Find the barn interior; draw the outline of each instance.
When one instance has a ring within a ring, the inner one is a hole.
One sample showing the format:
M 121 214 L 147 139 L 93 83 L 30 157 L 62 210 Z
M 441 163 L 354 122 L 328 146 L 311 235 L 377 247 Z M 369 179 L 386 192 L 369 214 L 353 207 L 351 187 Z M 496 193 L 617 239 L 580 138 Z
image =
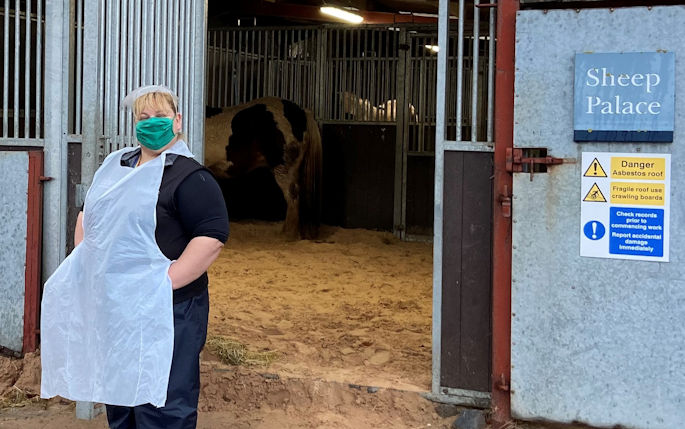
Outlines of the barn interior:
M 270 171 L 264 167 L 222 183 L 232 223 L 232 237 L 211 273 L 214 300 L 210 334 L 234 338 L 258 350 L 278 352 L 281 357 L 270 365 L 276 371 L 298 377 L 306 376 L 350 383 L 425 391 L 431 388 L 432 253 L 437 54 L 437 0 L 387 0 L 326 2 L 325 6 L 335 6 L 363 17 L 361 26 L 321 14 L 322 1 L 249 1 L 230 2 L 209 1 L 208 20 L 206 144 L 227 144 L 217 111 L 267 95 L 290 100 L 314 113 L 321 131 L 323 151 L 323 229 L 319 240 L 288 243 L 278 236 L 279 222 L 285 215 L 285 201 Z M 447 138 L 486 141 L 487 129 L 488 21 L 484 12 L 481 44 L 465 36 L 463 66 L 464 79 L 461 126 L 456 124 L 457 26 L 451 32 L 447 105 Z M 478 50 L 477 87 L 470 86 L 474 47 Z M 450 5 L 451 20 L 456 21 L 458 2 Z M 471 32 L 473 17 L 466 15 L 466 30 Z M 471 89 L 477 91 L 477 104 L 472 104 Z M 478 122 L 471 121 L 475 110 Z

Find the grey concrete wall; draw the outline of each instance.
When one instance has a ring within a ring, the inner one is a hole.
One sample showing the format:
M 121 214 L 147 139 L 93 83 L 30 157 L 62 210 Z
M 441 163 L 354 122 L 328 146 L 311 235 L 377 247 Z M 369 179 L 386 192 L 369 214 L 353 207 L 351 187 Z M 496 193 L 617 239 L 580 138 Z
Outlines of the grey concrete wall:
M 23 340 L 26 248 L 27 218 L 28 164 L 28 152 L 16 152 L 0 151 L 0 182 L 1 186 L 0 195 L 0 346 L 16 351 L 21 353 Z
M 516 418 L 565 422 L 580 421 L 596 426 L 622 425 L 642 429 L 673 429 L 683 427 L 685 420 L 685 46 L 682 35 L 685 27 L 685 6 L 580 10 L 520 11 L 517 20 L 514 145 L 520 147 L 548 147 L 550 155 L 579 161 L 550 168 L 550 174 L 536 174 L 532 182 L 528 174 L 515 174 L 513 189 L 512 380 L 512 412 Z M 672 153 L 670 263 L 579 257 L 581 153 L 591 151 Z M 676 70 L 675 142 L 669 144 L 573 143 L 573 113 L 574 53 L 583 52 L 654 52 L 660 50 L 675 52 Z

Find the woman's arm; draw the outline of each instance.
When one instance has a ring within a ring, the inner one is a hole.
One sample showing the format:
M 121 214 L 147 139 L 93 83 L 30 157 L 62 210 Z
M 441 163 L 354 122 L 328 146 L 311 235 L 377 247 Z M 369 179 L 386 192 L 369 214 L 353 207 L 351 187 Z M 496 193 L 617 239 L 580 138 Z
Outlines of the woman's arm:
M 175 290 L 184 287 L 198 278 L 204 273 L 218 256 L 223 246 L 222 242 L 214 238 L 208 237 L 200 236 L 194 238 L 190 241 L 181 255 L 177 260 L 172 263 L 169 269 L 169 276 L 172 281 L 172 288 Z
M 77 217 L 74 233 L 74 247 L 78 246 L 81 241 L 82 241 L 84 236 L 83 223 L 83 211 L 80 211 Z

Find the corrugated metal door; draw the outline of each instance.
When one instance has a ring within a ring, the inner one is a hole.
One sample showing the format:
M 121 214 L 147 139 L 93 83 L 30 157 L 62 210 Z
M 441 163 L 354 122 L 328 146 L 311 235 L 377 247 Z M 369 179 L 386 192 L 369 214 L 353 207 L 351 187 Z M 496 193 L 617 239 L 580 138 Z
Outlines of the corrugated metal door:
M 0 183 L 3 183 L 3 190 L 0 194 L 0 232 L 0 347 L 16 353 L 34 351 L 37 346 L 38 313 L 40 294 L 40 214 L 41 200 L 40 183 L 42 168 L 42 151 L 0 151 Z

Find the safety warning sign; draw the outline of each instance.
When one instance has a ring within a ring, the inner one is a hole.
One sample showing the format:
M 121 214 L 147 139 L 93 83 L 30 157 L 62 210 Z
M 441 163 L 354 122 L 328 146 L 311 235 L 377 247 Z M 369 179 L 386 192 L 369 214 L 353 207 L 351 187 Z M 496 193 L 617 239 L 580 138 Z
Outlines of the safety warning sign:
M 583 200 L 585 202 L 607 202 L 597 183 L 594 183 Z
M 593 152 L 582 154 L 580 241 L 580 256 L 657 261 L 669 262 L 670 186 L 670 154 L 652 154 L 600 153 Z
M 597 159 L 595 158 L 590 164 L 586 171 L 585 172 L 584 177 L 607 177 L 606 173 Z

